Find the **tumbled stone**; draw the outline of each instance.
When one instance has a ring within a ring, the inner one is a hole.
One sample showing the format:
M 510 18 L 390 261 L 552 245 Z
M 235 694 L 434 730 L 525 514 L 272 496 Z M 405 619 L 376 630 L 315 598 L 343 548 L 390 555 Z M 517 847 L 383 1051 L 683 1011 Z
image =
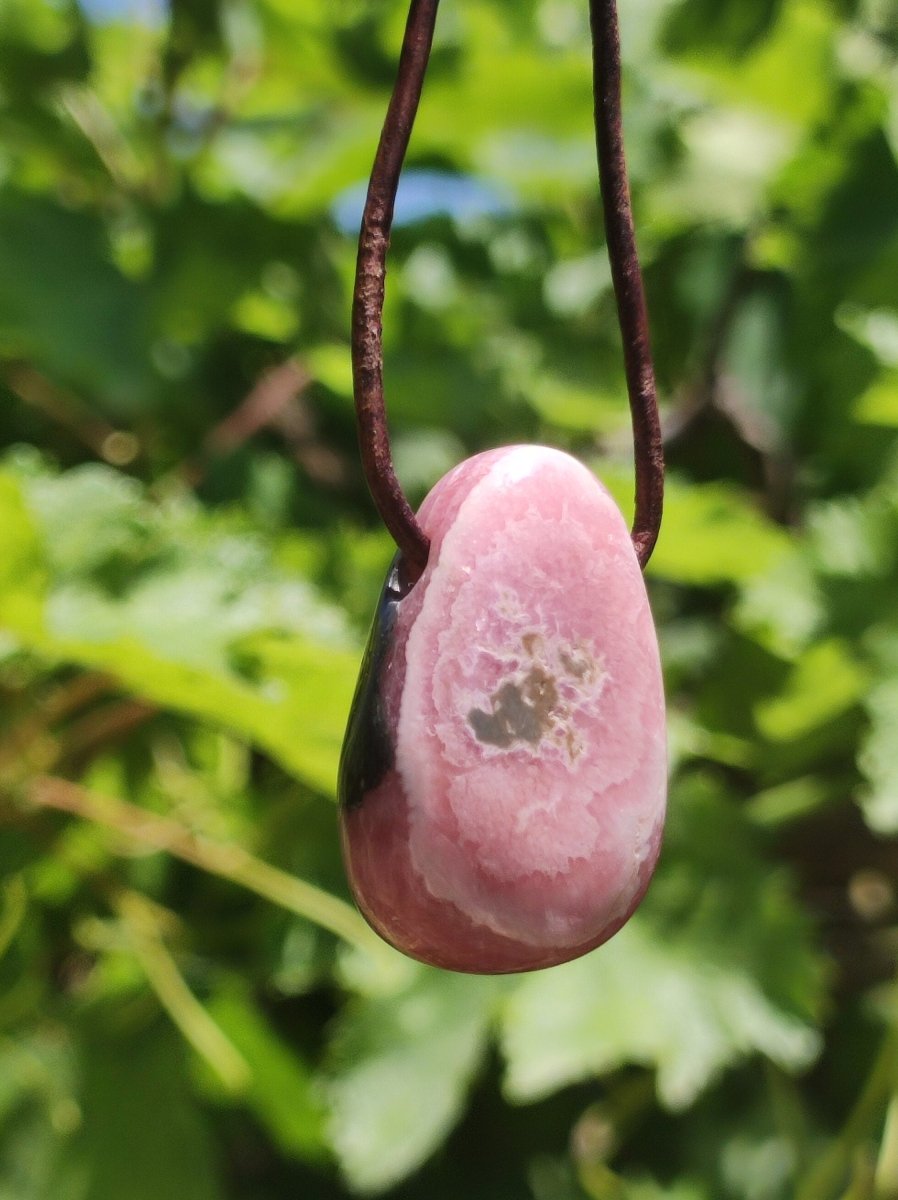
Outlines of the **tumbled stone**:
M 345 861 L 356 902 L 374 928 L 395 947 L 422 961 L 463 972 L 501 973 L 546 967 L 574 958 L 609 939 L 633 913 L 648 885 L 659 851 L 667 793 L 664 702 L 657 643 L 643 580 L 624 519 L 606 490 L 584 466 L 559 450 L 521 445 L 481 454 L 457 466 L 433 488 L 418 516 L 432 543 L 427 569 L 411 590 L 403 589 L 398 562 L 393 565 L 383 591 L 351 714 L 340 772 L 341 827 Z

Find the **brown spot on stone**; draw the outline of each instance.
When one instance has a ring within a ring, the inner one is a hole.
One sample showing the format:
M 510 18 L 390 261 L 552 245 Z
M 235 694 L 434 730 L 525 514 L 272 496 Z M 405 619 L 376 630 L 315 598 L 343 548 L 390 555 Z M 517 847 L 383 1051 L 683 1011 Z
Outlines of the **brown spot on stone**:
M 468 715 L 468 720 L 478 740 L 484 743 L 508 749 L 515 741 L 525 741 L 535 746 L 552 727 L 552 718 L 559 701 L 555 680 L 540 668 L 534 667 L 520 684 L 506 682 L 490 697 L 491 711 L 472 709 Z
M 578 680 L 584 680 L 590 671 L 590 663 L 587 656 L 581 657 L 577 657 L 565 651 L 561 651 L 560 657 L 562 664 L 568 673 Z
M 532 632 L 522 636 L 522 645 L 525 652 L 530 658 L 534 657 L 538 645 L 542 643 L 542 637 L 537 632 Z
M 565 742 L 568 753 L 568 759 L 572 762 L 578 758 L 582 750 L 582 746 L 576 736 L 573 730 L 568 729 L 565 739 Z

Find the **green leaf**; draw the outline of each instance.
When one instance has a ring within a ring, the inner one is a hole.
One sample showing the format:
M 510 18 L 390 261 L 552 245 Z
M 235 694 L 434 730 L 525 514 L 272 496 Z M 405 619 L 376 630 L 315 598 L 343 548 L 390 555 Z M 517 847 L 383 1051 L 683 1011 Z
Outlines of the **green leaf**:
M 662 218 L 687 221 L 698 218 L 735 227 L 750 221 L 762 203 L 770 185 L 793 152 L 795 135 L 782 122 L 740 106 L 720 106 L 695 112 L 681 122 L 679 131 L 686 153 L 677 173 L 652 192 L 653 209 Z M 774 389 L 763 399 L 778 398 L 783 389 L 781 374 L 776 358 L 749 358 L 752 342 L 757 342 L 769 334 L 755 317 L 752 328 L 740 330 L 738 318 L 732 322 L 727 367 L 733 366 L 751 385 L 773 377 Z M 714 174 L 716 187 L 707 188 L 708 174 Z M 754 402 L 754 394 L 745 398 Z
M 819 1003 L 820 971 L 802 920 L 781 883 L 757 855 L 754 836 L 743 820 L 715 791 L 699 780 L 672 798 L 672 822 L 663 866 L 641 911 L 605 946 L 578 961 L 525 978 L 510 994 L 502 1014 L 501 1043 L 507 1064 L 505 1090 L 512 1102 L 539 1100 L 564 1086 L 632 1064 L 656 1068 L 658 1096 L 671 1109 L 688 1107 L 723 1069 L 756 1052 L 791 1070 L 807 1066 L 819 1049 L 818 1035 L 807 1019 Z
M 738 0 L 681 0 L 672 11 L 665 32 L 666 42 L 674 52 L 708 47 L 738 55 L 744 53 L 766 35 L 782 9 L 782 0 L 764 0 L 756 4 L 746 4 Z
M 785 532 L 760 513 L 743 492 L 724 484 L 687 484 L 685 480 L 670 475 L 666 486 L 664 520 L 661 535 L 650 562 L 649 574 L 678 583 L 696 586 L 713 586 L 725 583 L 744 583 L 771 569 L 788 551 L 791 542 Z M 599 467 L 597 472 L 626 514 L 632 507 L 632 477 L 619 470 L 607 470 Z
M 117 559 L 137 559 L 152 535 L 151 510 L 144 504 L 141 488 L 137 481 L 109 469 L 89 465 L 75 469 L 57 478 L 36 478 L 27 487 L 27 503 L 39 528 L 49 532 L 45 545 L 48 569 L 58 578 L 77 578 Z M 77 513 L 77 520 L 72 520 L 73 512 Z
M 767 570 L 787 550 L 789 542 L 785 533 L 766 518 L 742 495 L 734 489 L 714 484 L 693 486 L 688 489 L 675 485 L 668 491 L 664 532 L 652 561 L 652 568 L 659 576 L 683 583 L 700 585 L 745 581 Z
M 794 659 L 806 648 L 826 620 L 826 607 L 819 580 L 806 547 L 796 544 L 789 553 L 777 558 L 766 572 L 744 582 L 733 616 L 734 624 L 772 653 L 785 659 Z
M 868 683 L 867 673 L 859 666 L 844 644 L 835 640 L 827 640 L 812 647 L 799 659 L 779 695 L 760 702 L 755 709 L 757 725 L 764 736 L 772 741 L 786 742 L 804 735 L 839 716 L 859 702 Z
M 0 613 L 4 627 L 30 649 L 51 659 L 107 671 L 134 693 L 173 710 L 205 718 L 247 735 L 297 775 L 327 792 L 335 789 L 336 765 L 359 660 L 340 611 L 326 604 L 305 579 L 289 576 L 275 565 L 272 553 L 256 536 L 232 533 L 185 501 L 158 508 L 108 467 L 86 467 L 55 478 L 42 476 L 18 483 L 12 475 L 0 475 L 0 561 L 9 564 L 11 590 Z M 84 527 L 69 516 L 84 509 Z
M 550 1095 L 562 1087 L 633 1064 L 656 1068 L 659 1098 L 671 1109 L 686 1108 L 728 1066 L 757 1051 L 788 1067 L 804 1067 L 813 1059 L 819 1045 L 814 1034 L 801 1022 L 776 1009 L 748 973 L 719 968 L 683 946 L 667 946 L 657 940 L 641 918 L 635 917 L 607 946 L 589 956 L 527 980 L 511 997 L 502 1020 L 502 1048 L 507 1060 L 506 1093 L 514 1103 L 530 1102 Z
M 83 1046 L 82 1122 L 77 1132 L 60 1151 L 56 1179 L 45 1200 L 160 1200 L 220 1200 L 224 1196 L 208 1130 L 186 1086 L 181 1043 L 173 1030 L 161 1024 L 129 1038 L 110 1036 L 88 1041 Z
M 871 828 L 884 836 L 898 833 L 898 681 L 887 677 L 872 689 L 865 704 L 870 720 L 870 728 L 864 740 L 859 757 L 859 765 L 869 785 L 861 799 L 864 816 Z
M 145 392 L 146 382 L 141 366 L 145 358 L 142 300 L 136 288 L 108 263 L 102 224 L 95 216 L 62 208 L 44 197 L 18 194 L 7 187 L 0 196 L 0 348 L 9 355 L 39 362 L 47 373 L 88 394 L 100 396 L 120 411 L 133 410 L 134 400 Z
M 43 558 L 39 535 L 17 480 L 8 474 L 0 472 L 0 546 L 0 628 L 10 631 L 14 627 L 30 631 L 39 621 L 39 607 L 48 582 L 49 572 Z
M 678 1181 L 668 1188 L 658 1183 L 644 1179 L 639 1178 L 627 1181 L 627 1200 L 708 1200 L 710 1193 L 699 1184 L 683 1180 Z
M 892 427 L 898 426 L 898 372 L 888 372 L 883 374 L 858 397 L 853 410 L 853 415 L 857 421 L 869 424 Z
M 303 357 L 316 379 L 338 395 L 350 398 L 353 393 L 352 368 L 351 354 L 349 345 L 340 343 L 327 343 L 312 347 L 304 353 Z
M 292 1157 L 319 1161 L 325 1154 L 323 1101 L 311 1071 L 296 1051 L 291 1049 L 276 1035 L 250 998 L 234 987 L 219 993 L 208 1006 L 210 1015 L 251 1067 L 251 1081 L 243 1100 L 254 1112 L 281 1148 Z
M 772 114 L 809 127 L 827 111 L 835 85 L 832 63 L 832 39 L 837 25 L 830 10 L 812 0 L 792 0 L 782 5 L 773 0 L 747 5 L 735 0 L 714 7 L 709 0 L 688 0 L 690 14 L 696 18 L 681 39 L 680 53 L 716 100 Z M 796 61 L 803 63 L 802 88 L 787 85 Z M 769 35 L 759 40 L 756 33 L 769 27 Z M 733 64 L 734 53 L 740 53 L 737 67 Z M 779 8 L 782 12 L 775 24 L 771 24 Z M 705 14 L 711 14 L 703 26 L 700 21 Z
M 838 326 L 862 345 L 869 349 L 885 368 L 898 368 L 898 311 L 891 309 L 867 309 L 859 305 L 845 304 L 837 312 Z
M 813 505 L 808 514 L 808 543 L 818 570 L 824 575 L 847 578 L 879 578 L 888 575 L 896 560 L 894 502 L 889 485 L 885 483 L 865 497 L 851 497 Z
M 35 1103 L 22 1106 L 12 1117 L 0 1126 L 0 1136 L 3 1146 L 3 1156 L 0 1162 L 0 1200 L 76 1200 L 71 1195 L 54 1191 L 55 1181 L 49 1182 L 58 1141 L 49 1112 Z
M 44 1029 L 15 1039 L 0 1040 L 0 1145 L 4 1146 L 0 1160 L 0 1200 L 54 1200 L 52 1177 L 62 1134 L 69 1134 L 82 1118 L 74 1093 L 76 1066 L 70 1040 L 57 1030 Z
M 382 1193 L 416 1169 L 439 1145 L 462 1113 L 468 1087 L 483 1057 L 498 986 L 494 980 L 459 976 L 422 968 L 414 985 L 398 996 L 353 1002 L 339 1020 L 335 1031 L 333 1079 L 330 1088 L 331 1107 L 330 1136 L 341 1167 L 354 1190 Z

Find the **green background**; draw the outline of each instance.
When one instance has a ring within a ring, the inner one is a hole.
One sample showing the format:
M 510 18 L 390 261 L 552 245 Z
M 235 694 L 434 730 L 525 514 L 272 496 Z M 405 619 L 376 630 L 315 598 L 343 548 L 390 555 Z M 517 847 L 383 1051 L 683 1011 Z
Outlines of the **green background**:
M 564 968 L 506 980 L 466 978 L 417 967 L 379 945 L 346 901 L 333 800 L 337 757 L 365 630 L 392 549 L 366 495 L 355 446 L 347 340 L 358 186 L 367 177 L 406 16 L 398 0 L 182 0 L 86 14 L 64 0 L 1 0 L 0 30 L 0 1200 L 327 1200 L 359 1193 L 474 1200 L 827 1200 L 898 1197 L 898 842 L 898 4 L 893 0 L 622 0 L 628 145 L 671 469 L 664 532 L 647 574 L 667 675 L 672 774 L 669 830 L 661 868 L 643 909 L 606 948 Z M 598 471 L 629 513 L 633 471 L 621 359 L 595 176 L 586 0 L 445 0 L 391 258 L 385 326 L 387 389 L 399 473 L 414 500 L 464 454 L 518 439 L 567 447 Z

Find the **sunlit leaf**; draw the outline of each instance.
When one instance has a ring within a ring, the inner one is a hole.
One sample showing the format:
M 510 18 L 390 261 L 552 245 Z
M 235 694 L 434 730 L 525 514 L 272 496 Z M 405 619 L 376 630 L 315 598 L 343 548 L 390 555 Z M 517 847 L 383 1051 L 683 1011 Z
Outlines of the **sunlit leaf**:
M 760 703 L 755 711 L 758 727 L 765 736 L 774 741 L 787 741 L 801 736 L 836 717 L 859 702 L 865 691 L 868 676 L 846 651 L 845 647 L 837 641 L 829 640 L 816 644 L 800 658 L 781 693 Z
M 432 1153 L 461 1114 L 467 1090 L 482 1059 L 496 996 L 496 984 L 489 980 L 461 977 L 429 970 L 421 973 L 416 984 L 398 997 L 354 1002 L 335 1030 L 335 1068 L 330 1090 L 332 1113 L 330 1127 L 334 1147 L 347 1178 L 356 1189 L 366 1192 L 382 1192 L 416 1168 Z
M 867 698 L 866 705 L 870 717 L 871 727 L 861 750 L 859 762 L 870 786 L 861 800 L 864 814 L 872 829 L 884 834 L 892 834 L 898 831 L 898 683 L 891 679 L 885 679 L 876 686 Z
M 898 426 L 898 374 L 887 373 L 882 376 L 857 399 L 854 410 L 854 414 L 857 420 L 874 425 Z
M 741 820 L 708 789 L 701 787 L 673 796 L 677 824 L 672 831 L 667 858 L 645 908 L 607 946 L 573 963 L 531 976 L 512 991 L 503 1011 L 501 1045 L 507 1061 L 506 1092 L 516 1102 L 538 1099 L 566 1085 L 631 1064 L 657 1069 L 658 1096 L 673 1110 L 689 1105 L 725 1068 L 758 1051 L 786 1068 L 800 1069 L 814 1058 L 820 1044 L 804 1007 L 819 989 L 819 974 L 800 919 L 780 881 L 769 877 Z M 726 851 L 716 855 L 694 843 L 698 828 Z M 753 916 L 765 912 L 762 925 Z
M 760 512 L 745 495 L 732 488 L 719 484 L 690 485 L 672 476 L 666 486 L 663 532 L 651 559 L 650 572 L 658 577 L 689 585 L 708 586 L 731 582 L 745 582 L 769 570 L 790 549 L 788 536 Z M 632 506 L 632 479 L 620 470 L 607 471 L 599 464 L 597 471 L 626 513 Z
M 197 714 L 247 734 L 302 777 L 326 791 L 334 790 L 337 757 L 358 663 L 341 615 L 318 597 L 306 581 L 285 576 L 259 541 L 207 526 L 190 506 L 160 509 L 143 499 L 136 488 L 104 468 L 87 468 L 69 476 L 36 478 L 25 488 L 32 511 L 30 523 L 16 518 L 20 497 L 8 476 L 1 539 L 11 539 L 9 554 L 32 554 L 15 572 L 17 578 L 49 579 L 47 588 L 26 593 L 10 611 L 4 622 L 28 647 L 51 659 L 107 671 L 136 694 L 181 712 Z M 84 505 L 85 526 L 70 523 L 69 514 Z M 30 525 L 36 536 L 23 544 L 22 530 Z
M 209 1006 L 209 1013 L 251 1067 L 251 1080 L 244 1099 L 289 1155 L 319 1160 L 325 1152 L 323 1098 L 311 1071 L 298 1054 L 278 1037 L 252 1002 L 234 988 L 215 997 Z
M 171 1030 L 158 1026 L 121 1042 L 114 1039 L 88 1042 L 83 1049 L 83 1089 L 80 1098 L 81 1122 L 58 1157 L 53 1189 L 46 1196 L 116 1200 L 127 1194 L 133 1200 L 157 1200 L 162 1194 L 174 1200 L 216 1200 L 224 1195 L 214 1163 L 212 1142 L 205 1123 L 186 1086 L 182 1064 L 183 1052 Z

